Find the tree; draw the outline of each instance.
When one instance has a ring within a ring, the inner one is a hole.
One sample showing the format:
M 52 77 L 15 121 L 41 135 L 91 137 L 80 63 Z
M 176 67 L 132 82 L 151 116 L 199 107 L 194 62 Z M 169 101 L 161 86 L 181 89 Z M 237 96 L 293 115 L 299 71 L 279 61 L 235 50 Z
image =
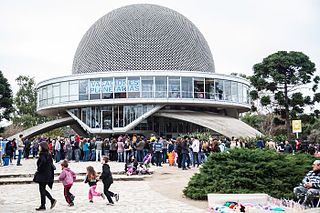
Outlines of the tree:
M 313 144 L 317 144 L 320 143 L 320 130 L 316 129 L 314 129 L 314 131 L 313 129 L 308 137 L 308 141 Z
M 9 84 L 7 79 L 6 79 L 2 73 L 1 69 L 0 71 L 0 121 L 4 118 L 9 120 L 10 119 L 10 115 L 13 111 L 13 108 L 12 103 L 13 105 L 12 91 Z
M 227 152 L 217 153 L 211 153 L 199 172 L 194 174 L 187 186 L 183 191 L 186 196 L 192 199 L 203 200 L 207 199 L 208 193 L 235 193 L 239 194 L 252 193 L 266 193 L 271 196 L 277 198 L 293 199 L 293 195 L 292 189 L 305 177 L 306 172 L 310 170 L 310 166 L 315 159 L 312 155 L 300 154 L 296 155 L 286 154 L 280 154 L 276 152 L 268 150 L 252 149 L 232 149 Z
M 36 113 L 36 109 L 37 97 L 36 88 L 34 78 L 31 78 L 27 76 L 22 76 L 21 74 L 16 80 L 17 83 L 19 87 L 19 89 L 14 99 L 14 103 L 16 108 L 15 114 L 13 119 L 13 123 L 17 125 L 22 125 L 24 129 L 29 128 L 45 121 L 45 117 L 40 116 Z
M 315 93 L 317 91 L 320 78 L 319 76 L 314 76 L 316 69 L 314 63 L 310 61 L 309 57 L 300 52 L 293 52 L 279 51 L 264 58 L 262 62 L 254 65 L 254 75 L 250 77 L 251 84 L 257 89 L 250 92 L 251 96 L 254 101 L 259 97 L 262 106 L 269 106 L 273 111 L 275 113 L 281 116 L 281 118 L 285 120 L 286 130 L 289 139 L 291 130 L 290 125 L 290 120 L 295 118 L 304 112 L 303 107 L 313 104 L 320 101 L 320 93 Z M 314 93 L 313 97 L 303 95 L 299 90 L 310 85 Z M 258 95 L 260 92 L 264 94 L 262 97 Z
M 241 122 L 242 121 L 246 123 L 252 127 L 256 129 L 262 130 L 260 129 L 261 125 L 261 122 L 262 124 L 263 120 L 262 116 L 257 115 L 248 113 L 244 114 L 241 118 Z

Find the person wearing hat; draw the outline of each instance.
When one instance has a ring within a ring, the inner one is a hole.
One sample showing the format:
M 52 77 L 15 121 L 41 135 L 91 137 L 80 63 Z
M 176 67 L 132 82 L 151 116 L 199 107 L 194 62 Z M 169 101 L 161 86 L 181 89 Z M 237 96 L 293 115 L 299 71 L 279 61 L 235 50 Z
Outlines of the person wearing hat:
M 317 196 L 320 195 L 320 160 L 315 160 L 312 166 L 312 170 L 307 173 L 305 177 L 304 177 L 300 186 L 295 187 L 293 191 L 295 195 L 299 200 L 300 204 L 310 208 L 312 200 Z

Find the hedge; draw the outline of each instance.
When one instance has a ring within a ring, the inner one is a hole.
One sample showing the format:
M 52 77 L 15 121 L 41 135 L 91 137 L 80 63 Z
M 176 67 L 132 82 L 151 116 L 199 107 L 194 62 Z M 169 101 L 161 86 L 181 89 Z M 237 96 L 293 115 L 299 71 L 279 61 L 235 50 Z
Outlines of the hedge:
M 183 192 L 187 197 L 194 199 L 203 200 L 207 199 L 207 193 L 266 193 L 275 198 L 282 198 L 293 199 L 292 189 L 300 183 L 306 173 L 311 169 L 311 165 L 315 159 L 312 155 L 302 154 L 295 155 L 278 153 L 273 151 L 256 149 L 255 150 L 247 149 L 234 149 L 227 152 L 219 153 L 212 153 L 204 164 L 199 173 L 196 173 L 190 180 Z

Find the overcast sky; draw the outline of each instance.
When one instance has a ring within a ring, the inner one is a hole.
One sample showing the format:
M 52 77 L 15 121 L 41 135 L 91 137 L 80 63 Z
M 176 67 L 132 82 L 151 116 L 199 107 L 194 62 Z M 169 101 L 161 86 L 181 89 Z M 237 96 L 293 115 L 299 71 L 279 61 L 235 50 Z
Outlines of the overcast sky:
M 48 0 L 0 0 L 0 68 L 16 93 L 17 87 L 14 79 L 22 74 L 34 77 L 37 82 L 50 78 L 71 74 L 73 58 L 77 47 L 83 35 L 95 21 L 110 11 L 119 7 L 135 3 L 151 3 L 168 7 L 182 14 L 192 21 L 203 34 L 209 44 L 214 60 L 217 73 L 229 74 L 233 72 L 248 74 L 252 74 L 252 66 L 270 54 L 280 50 L 293 51 L 301 51 L 308 55 L 318 68 L 317 74 L 320 74 L 320 1 L 313 0 L 225 0 L 145 0 Z

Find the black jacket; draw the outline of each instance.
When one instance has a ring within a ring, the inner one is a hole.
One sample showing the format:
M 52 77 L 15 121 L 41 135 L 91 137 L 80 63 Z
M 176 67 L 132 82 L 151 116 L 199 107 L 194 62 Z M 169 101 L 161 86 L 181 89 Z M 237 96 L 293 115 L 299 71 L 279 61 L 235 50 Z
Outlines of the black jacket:
M 40 153 L 37 162 L 37 171 L 35 174 L 33 181 L 39 183 L 48 183 L 51 188 L 54 180 L 54 170 L 55 168 L 53 164 L 52 156 L 48 153 Z
M 106 184 L 111 184 L 113 183 L 113 179 L 112 174 L 110 168 L 111 167 L 107 164 L 103 164 L 102 168 L 102 172 L 100 178 L 101 180 L 102 178 L 103 183 Z

